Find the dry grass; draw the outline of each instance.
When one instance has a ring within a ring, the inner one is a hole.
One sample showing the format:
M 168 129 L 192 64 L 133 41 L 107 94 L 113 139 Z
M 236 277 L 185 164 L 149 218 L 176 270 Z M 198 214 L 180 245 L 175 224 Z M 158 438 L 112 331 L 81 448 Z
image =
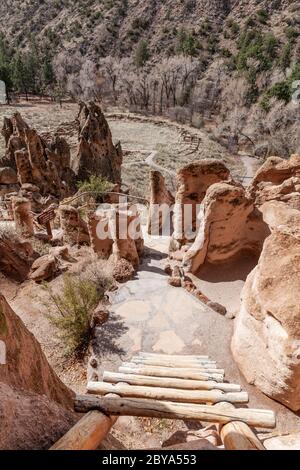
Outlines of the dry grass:
M 124 152 L 123 181 L 130 189 L 132 193 L 141 196 L 149 196 L 149 175 L 151 168 L 143 163 L 149 154 L 153 151 L 157 152 L 155 162 L 168 170 L 176 171 L 179 167 L 204 158 L 221 158 L 234 173 L 239 173 L 243 167 L 241 163 L 229 156 L 221 145 L 210 139 L 205 132 L 190 128 L 190 132 L 200 138 L 199 148 L 195 151 L 188 142 L 183 142 L 180 133 L 180 126 L 152 122 L 151 119 L 136 120 L 117 119 L 108 119 L 114 142 L 121 141 Z M 28 103 L 24 102 L 11 106 L 0 106 L 0 121 L 5 116 L 11 116 L 15 111 L 19 111 L 27 122 L 39 132 L 43 133 L 54 132 L 58 127 L 70 144 L 72 157 L 76 156 L 78 141 L 76 128 L 69 127 L 65 124 L 74 121 L 78 110 L 76 103 L 64 103 L 62 108 L 57 104 L 35 100 Z M 4 153 L 5 149 L 4 140 L 0 135 L 0 158 Z

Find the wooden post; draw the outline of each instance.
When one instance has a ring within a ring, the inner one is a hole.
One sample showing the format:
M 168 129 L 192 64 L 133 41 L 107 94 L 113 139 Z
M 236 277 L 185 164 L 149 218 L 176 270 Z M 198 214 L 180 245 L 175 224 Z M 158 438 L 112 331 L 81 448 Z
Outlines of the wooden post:
M 53 236 L 52 234 L 51 223 L 49 220 L 48 223 L 47 221 L 45 225 L 46 227 L 47 234 L 49 237 L 51 241 Z
M 266 450 L 264 446 L 251 429 L 246 423 L 239 421 L 233 421 L 227 424 L 220 425 L 220 435 L 223 443 L 226 450 Z M 213 408 L 222 409 L 232 409 L 235 407 L 228 403 L 220 403 Z
M 225 392 L 237 392 L 241 391 L 241 386 L 237 384 L 222 383 L 214 381 L 209 381 L 189 380 L 173 378 L 155 377 L 131 374 L 125 374 L 105 371 L 103 374 L 103 382 L 116 383 L 123 382 L 132 385 L 136 385 L 158 387 L 168 387 L 176 389 L 197 390 L 221 390 Z
M 275 428 L 276 424 L 275 412 L 268 410 L 248 409 L 244 408 L 224 409 L 218 409 L 214 406 L 209 405 L 187 404 L 177 403 L 146 399 L 99 397 L 94 397 L 87 394 L 82 396 L 77 396 L 75 402 L 75 410 L 79 412 L 87 412 L 91 410 L 99 410 L 108 415 L 117 415 L 149 417 L 172 419 L 193 420 L 226 424 L 232 421 L 241 421 L 251 426 L 267 428 Z
M 107 416 L 101 412 L 96 410 L 93 410 L 88 413 L 57 442 L 49 450 L 96 450 L 107 435 L 117 418 Z
M 105 395 L 109 393 L 115 393 L 122 397 L 147 398 L 158 400 L 200 404 L 201 403 L 216 403 L 220 402 L 239 403 L 248 403 L 249 398 L 247 392 L 241 392 L 225 393 L 219 390 L 203 391 L 190 391 L 167 388 L 140 386 L 134 386 L 124 383 L 112 384 L 101 382 L 89 382 L 87 388 L 88 393 L 99 395 Z

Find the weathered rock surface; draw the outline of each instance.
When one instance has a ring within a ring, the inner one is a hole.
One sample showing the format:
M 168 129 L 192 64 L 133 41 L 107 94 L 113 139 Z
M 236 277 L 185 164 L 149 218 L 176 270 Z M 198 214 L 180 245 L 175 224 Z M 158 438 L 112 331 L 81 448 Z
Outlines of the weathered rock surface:
M 2 354 L 6 349 L 6 356 L 0 363 L 0 412 L 1 418 L 0 441 L 0 449 L 47 449 L 73 425 L 77 419 L 73 410 L 73 392 L 63 385 L 49 365 L 46 358 L 34 337 L 26 328 L 20 319 L 9 306 L 4 297 L 0 293 L 0 337 L 1 345 L 5 344 L 5 350 L 2 346 Z
M 92 248 L 97 253 L 100 258 L 108 259 L 112 254 L 115 262 L 122 259 L 129 261 L 135 269 L 139 265 L 140 257 L 143 253 L 144 246 L 144 242 L 141 230 L 139 212 L 135 206 L 128 207 L 127 205 L 111 205 L 108 209 L 98 209 L 97 213 L 90 215 L 88 224 Z
M 63 231 L 63 240 L 65 244 L 76 245 L 86 244 L 90 244 L 90 237 L 87 223 L 80 217 L 79 210 L 69 205 L 60 205 L 59 209 L 59 213 L 60 217 L 61 227 Z
M 14 169 L 9 167 L 4 167 L 0 168 L 0 185 L 16 185 L 18 182 L 17 175 Z
M 169 209 L 175 202 L 175 198 L 167 188 L 165 183 L 165 179 L 162 174 L 158 171 L 150 171 L 150 203 L 148 221 L 148 233 L 154 235 L 159 235 L 163 233 L 165 227 L 166 229 L 166 235 L 169 235 L 168 227 L 170 227 L 171 219 Z M 161 206 L 162 210 L 160 213 L 159 206 Z M 166 228 L 164 224 L 168 224 Z
M 202 202 L 208 189 L 212 184 L 230 179 L 230 172 L 221 160 L 214 159 L 203 159 L 201 161 L 187 165 L 177 171 L 177 191 L 175 199 L 174 214 L 174 229 L 173 240 L 171 247 L 175 250 L 181 247 L 185 242 L 187 238 L 185 232 L 189 232 L 192 230 L 194 234 L 196 233 L 197 217 L 199 210 L 199 206 Z M 189 218 L 184 215 L 184 210 L 188 210 L 191 215 Z
M 287 160 L 277 157 L 269 157 L 257 172 L 248 189 L 249 194 L 255 199 L 255 203 L 259 206 L 268 201 L 275 200 L 288 203 L 291 207 L 300 210 L 300 155 L 292 155 L 289 160 Z
M 9 234 L 5 235 L 1 234 L 0 239 L 0 271 L 8 277 L 20 282 L 22 282 L 27 279 L 32 264 L 36 256 L 30 243 L 11 236 Z
M 34 233 L 33 218 L 31 211 L 31 203 L 29 199 L 18 197 L 12 198 L 12 208 L 14 217 L 15 225 L 16 230 L 19 235 L 25 238 L 31 237 Z
M 55 136 L 47 143 L 36 131 L 28 126 L 19 113 L 15 113 L 11 119 L 5 118 L 2 133 L 4 135 L 6 143 L 6 154 L 5 158 L 1 163 L 6 164 L 10 167 L 17 170 L 18 181 L 20 185 L 28 184 L 37 186 L 41 195 L 46 196 L 51 195 L 58 198 L 65 197 L 75 192 L 75 175 L 70 166 L 70 149 L 65 139 Z
M 206 261 L 210 263 L 218 263 L 228 260 L 244 250 L 250 251 L 259 256 L 264 241 L 269 232 L 268 226 L 264 222 L 260 213 L 255 209 L 253 201 L 246 195 L 244 188 L 240 185 L 225 183 L 217 183 L 210 186 L 203 202 L 203 212 L 200 227 L 195 241 L 191 247 L 184 255 L 183 262 L 189 272 L 196 273 L 202 264 Z
M 134 277 L 135 271 L 131 263 L 122 257 L 121 259 L 117 261 L 113 270 L 113 277 L 117 282 L 122 283 L 128 282 L 130 280 Z
M 300 259 L 300 212 L 289 208 L 288 205 L 272 202 L 263 206 L 264 217 L 272 229 L 272 233 L 265 241 L 258 265 L 248 277 L 242 293 L 242 303 L 240 312 L 236 320 L 235 329 L 232 341 L 232 351 L 236 362 L 248 381 L 256 386 L 267 395 L 295 411 L 300 410 Z
M 44 255 L 39 258 L 32 264 L 30 273 L 28 278 L 37 282 L 45 281 L 54 277 L 54 275 L 58 272 L 59 266 L 57 261 L 55 257 L 50 255 Z
M 278 436 L 265 439 L 263 443 L 267 450 L 300 450 L 300 432 L 297 433 L 296 433 L 285 435 L 280 435 Z
M 86 104 L 81 102 L 78 116 L 79 128 L 79 148 L 77 157 L 75 161 L 74 169 L 80 180 L 85 180 L 89 178 L 91 174 L 103 176 L 106 179 L 114 183 L 121 183 L 122 150 L 120 145 L 114 146 L 110 129 L 104 115 L 99 106 L 92 102 Z

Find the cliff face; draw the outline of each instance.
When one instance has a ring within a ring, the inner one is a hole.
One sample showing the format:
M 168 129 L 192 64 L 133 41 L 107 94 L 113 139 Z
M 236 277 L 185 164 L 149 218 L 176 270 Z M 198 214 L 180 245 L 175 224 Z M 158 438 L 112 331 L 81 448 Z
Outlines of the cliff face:
M 129 55 L 139 39 L 144 38 L 148 39 L 155 55 L 165 55 L 173 41 L 173 30 L 182 28 L 198 30 L 202 25 L 208 21 L 214 30 L 221 34 L 226 20 L 234 19 L 242 23 L 261 9 L 265 9 L 271 18 L 279 22 L 287 16 L 289 10 L 296 9 L 298 2 L 286 0 L 262 0 L 258 2 L 254 0 L 245 1 L 241 0 L 154 0 L 142 2 L 135 0 L 122 0 L 101 2 L 82 0 L 75 2 L 45 0 L 41 2 L 34 0 L 28 0 L 25 4 L 23 0 L 1 1 L 0 10 L 3 32 L 13 46 L 25 46 L 30 34 L 34 34 L 37 41 L 44 40 L 50 40 L 52 48 L 59 50 L 63 47 L 70 51 L 80 51 L 85 55 L 97 57 L 111 54 L 120 56 Z M 284 21 L 281 29 L 284 30 Z
M 46 449 L 70 428 L 77 419 L 73 410 L 73 392 L 62 383 L 51 368 L 39 344 L 10 307 L 4 297 L 0 293 L 0 414 L 1 418 L 0 441 L 0 449 Z
M 66 75 L 58 80 L 74 93 L 86 88 L 90 78 L 90 72 L 100 67 L 107 80 L 104 92 L 110 95 L 111 100 L 114 104 L 119 93 L 128 94 L 122 101 L 131 106 L 140 106 L 137 101 L 146 99 L 147 105 L 142 105 L 142 110 L 149 105 L 149 92 L 170 66 L 164 59 L 171 58 L 180 61 L 193 59 L 193 67 L 197 65 L 197 72 L 192 81 L 175 100 L 174 109 L 169 113 L 178 115 L 178 108 L 184 107 L 183 116 L 187 114 L 200 125 L 205 118 L 214 125 L 216 138 L 223 140 L 233 153 L 250 144 L 246 134 L 255 144 L 255 152 L 261 156 L 278 154 L 285 157 L 300 150 L 300 143 L 297 130 L 299 107 L 292 104 L 293 84 L 300 80 L 300 6 L 298 1 L 286 0 L 164 0 L 139 1 L 135 0 L 122 0 L 99 2 L 95 0 L 81 0 L 77 2 L 61 1 L 14 0 L 0 3 L 0 13 L 2 20 L 2 37 L 7 40 L 7 44 L 0 41 L 0 51 L 41 51 L 40 63 L 44 60 L 43 55 L 54 61 L 56 76 L 63 70 Z M 147 46 L 146 70 L 141 66 L 136 73 L 132 59 L 136 59 L 138 47 L 142 39 Z M 102 59 L 107 57 L 112 58 L 113 67 Z M 101 89 L 102 75 L 99 83 L 94 79 Z M 137 96 L 131 97 L 134 90 Z M 166 90 L 168 98 L 171 92 Z

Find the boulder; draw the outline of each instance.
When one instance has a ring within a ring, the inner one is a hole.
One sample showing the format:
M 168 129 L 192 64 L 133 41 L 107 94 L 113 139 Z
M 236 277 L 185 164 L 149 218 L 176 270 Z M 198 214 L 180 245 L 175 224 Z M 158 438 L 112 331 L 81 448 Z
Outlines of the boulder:
M 236 319 L 234 334 L 232 340 L 232 351 L 237 364 L 249 383 L 253 384 L 270 397 L 295 411 L 300 410 L 300 260 L 300 212 L 292 209 L 285 205 L 285 217 L 281 216 L 284 210 L 282 204 L 273 202 L 264 206 L 263 211 L 265 220 L 269 221 L 272 233 L 265 241 L 258 265 L 249 275 L 243 288 L 241 309 Z
M 36 282 L 46 281 L 47 280 L 53 278 L 59 269 L 59 265 L 55 257 L 50 255 L 45 255 L 35 260 L 31 267 L 31 270 L 29 276 L 30 279 Z
M 36 256 L 31 244 L 18 238 L 17 236 L 7 232 L 7 234 L 3 233 L 0 234 L 0 272 L 1 272 L 8 277 L 16 281 L 21 282 L 25 281 L 28 277 L 31 266 Z
M 171 246 L 174 251 L 182 246 L 186 241 L 194 238 L 197 230 L 197 218 L 201 204 L 205 196 L 208 189 L 212 184 L 230 179 L 230 172 L 221 160 L 213 159 L 204 159 L 202 160 L 185 166 L 177 171 L 177 190 L 175 198 L 174 215 L 174 227 L 173 242 Z
M 20 319 L 9 306 L 4 297 L 0 293 L 0 344 L 6 346 L 1 349 L 6 353 L 0 362 L 0 412 L 1 418 L 0 441 L 0 450 L 6 450 L 47 449 L 73 426 L 78 419 L 73 410 L 74 393 L 63 384 L 50 366 L 39 344 Z
M 121 257 L 116 263 L 113 270 L 113 277 L 117 282 L 122 283 L 128 282 L 130 280 L 134 277 L 135 271 L 131 263 L 125 259 Z
M 281 201 L 287 203 L 292 207 L 300 210 L 300 155 L 294 154 L 288 160 L 277 157 L 269 157 L 263 165 L 259 168 L 248 189 L 249 195 L 254 198 L 257 206 L 261 205 L 265 202 L 273 200 Z
M 218 183 L 211 185 L 208 189 L 203 202 L 201 222 L 197 236 L 194 243 L 184 255 L 183 262 L 188 272 L 196 273 L 205 262 L 214 263 L 219 263 L 227 261 L 242 251 L 249 251 L 258 256 L 261 251 L 264 240 L 268 236 L 270 232 L 267 224 L 263 221 L 261 213 L 255 208 L 253 200 L 245 193 L 245 189 L 240 185 L 229 183 Z
M 87 223 L 82 219 L 80 215 L 79 210 L 69 205 L 63 205 L 63 204 L 59 206 L 59 213 L 60 217 L 61 227 L 63 231 L 63 240 L 65 244 L 74 245 L 90 244 L 90 237 Z
M 0 168 L 0 185 L 16 185 L 18 182 L 16 171 L 12 168 L 8 167 L 4 167 Z

